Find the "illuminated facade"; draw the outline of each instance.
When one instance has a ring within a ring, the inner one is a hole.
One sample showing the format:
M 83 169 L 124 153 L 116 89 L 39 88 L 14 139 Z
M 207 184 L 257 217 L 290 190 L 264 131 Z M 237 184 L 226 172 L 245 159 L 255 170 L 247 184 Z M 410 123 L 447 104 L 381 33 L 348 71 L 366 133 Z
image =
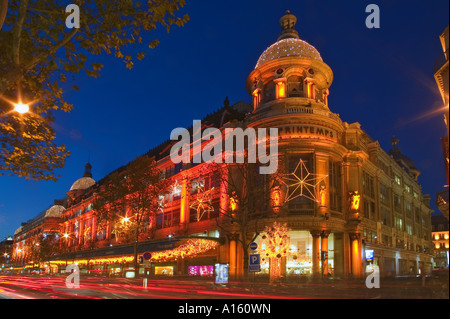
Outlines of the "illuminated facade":
M 264 276 L 277 271 L 280 277 L 298 278 L 314 276 L 330 276 L 338 278 L 363 278 L 367 266 L 372 263 L 379 265 L 382 276 L 415 275 L 432 271 L 432 247 L 429 196 L 422 194 L 418 180 L 419 172 L 412 161 L 402 154 L 394 138 L 389 155 L 362 130 L 360 123 L 343 123 L 338 114 L 331 112 L 328 98 L 333 78 L 332 71 L 315 48 L 301 39 L 295 29 L 296 17 L 288 12 L 280 20 L 282 31 L 277 41 L 262 54 L 247 80 L 247 89 L 253 104 L 240 102 L 230 106 L 227 99 L 224 107 L 201 120 L 204 127 L 278 128 L 278 173 L 256 179 L 263 188 L 252 205 L 246 205 L 239 195 L 231 191 L 230 179 L 240 179 L 235 169 L 222 179 L 218 177 L 213 164 L 173 164 L 169 155 L 173 141 L 167 141 L 145 154 L 156 159 L 164 177 L 172 182 L 171 190 L 159 199 L 163 205 L 154 222 L 150 221 L 141 229 L 139 240 L 139 255 L 143 257 L 146 251 L 151 252 L 150 264 L 143 260 L 140 273 L 149 272 L 154 275 L 211 275 L 214 263 L 228 263 L 231 279 L 240 279 L 246 274 L 248 253 L 260 253 L 262 270 L 255 275 Z M 94 182 L 88 165 L 84 176 L 71 187 L 60 215 L 58 245 L 60 252 L 51 257 L 49 264 L 59 272 L 67 263 L 78 262 L 84 271 L 114 274 L 132 266 L 132 245 L 112 232 L 112 225 L 99 228 L 91 205 L 95 190 L 103 181 Z M 283 240 L 270 242 L 275 221 L 279 225 Z M 22 228 L 15 235 L 15 251 L 19 250 L 26 234 Z M 243 188 L 257 188 L 249 179 L 241 178 L 239 183 Z M 251 251 L 247 246 L 253 240 L 258 247 Z M 365 256 L 369 252 L 374 254 L 368 261 Z
M 445 189 L 437 194 L 436 202 L 440 211 L 448 220 L 449 214 L 449 192 L 448 188 L 449 182 L 449 145 L 448 136 L 449 114 L 449 27 L 447 26 L 440 36 L 440 41 L 443 49 L 443 53 L 435 63 L 435 72 L 434 76 L 443 101 L 444 119 L 447 129 L 447 136 L 441 137 L 442 144 L 447 186 Z
M 449 225 L 448 220 L 443 215 L 439 214 L 432 216 L 432 237 L 434 245 L 434 269 L 443 269 L 449 267 Z

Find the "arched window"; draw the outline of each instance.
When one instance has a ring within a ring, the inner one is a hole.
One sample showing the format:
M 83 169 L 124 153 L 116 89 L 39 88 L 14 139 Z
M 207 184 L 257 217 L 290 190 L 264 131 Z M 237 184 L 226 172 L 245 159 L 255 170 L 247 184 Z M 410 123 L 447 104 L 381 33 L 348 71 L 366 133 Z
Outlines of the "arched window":
M 272 81 L 271 81 L 264 86 L 263 95 L 263 101 L 266 102 L 270 101 L 275 99 L 275 83 Z
M 287 87 L 288 93 L 288 97 L 303 97 L 303 81 L 302 77 L 295 75 L 289 77 L 287 81 L 288 83 L 288 89 Z

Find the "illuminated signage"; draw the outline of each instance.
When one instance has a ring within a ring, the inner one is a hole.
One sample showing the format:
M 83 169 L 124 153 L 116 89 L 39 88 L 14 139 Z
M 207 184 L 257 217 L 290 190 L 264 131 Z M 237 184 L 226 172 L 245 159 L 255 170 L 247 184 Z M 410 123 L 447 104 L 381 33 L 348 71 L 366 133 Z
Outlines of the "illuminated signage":
M 334 130 L 327 128 L 319 126 L 311 125 L 291 125 L 287 126 L 282 126 L 278 127 L 278 135 L 282 138 L 313 138 L 326 139 L 330 140 L 337 141 L 337 134 Z
M 374 256 L 374 250 L 365 250 L 365 255 L 366 261 L 370 262 L 371 261 L 373 260 Z
M 214 270 L 214 266 L 210 265 L 207 266 L 188 266 L 188 274 L 191 276 L 212 277 L 213 277 Z
M 227 284 L 228 282 L 229 269 L 229 265 L 227 264 L 215 264 L 215 283 L 218 284 Z
M 174 267 L 172 266 L 156 266 L 155 269 L 155 275 L 169 276 L 172 277 L 173 275 L 173 271 Z

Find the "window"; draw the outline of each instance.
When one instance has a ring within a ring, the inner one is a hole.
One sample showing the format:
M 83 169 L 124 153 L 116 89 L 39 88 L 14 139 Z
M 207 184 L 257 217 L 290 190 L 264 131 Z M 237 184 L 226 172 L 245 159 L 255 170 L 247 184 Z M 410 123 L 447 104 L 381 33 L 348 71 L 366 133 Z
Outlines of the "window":
M 384 204 L 388 206 L 390 206 L 390 193 L 389 188 L 385 185 L 381 183 L 380 184 L 380 201 Z
M 298 76 L 290 76 L 288 79 L 288 96 L 291 97 L 302 97 L 303 95 L 303 81 L 302 77 Z
M 180 221 L 180 209 L 170 211 L 161 213 L 157 215 L 156 222 L 156 228 L 159 229 L 163 228 L 167 228 L 179 225 Z
M 363 173 L 363 191 L 364 195 L 369 197 L 373 199 L 375 198 L 374 185 L 374 181 L 373 177 L 368 174 L 364 172 Z
M 411 187 L 405 183 L 404 186 L 405 191 L 408 191 L 406 192 L 411 193 Z
M 413 230 L 412 223 L 410 221 L 406 220 L 406 224 L 405 227 L 408 234 L 411 235 L 413 234 Z
M 207 190 L 208 188 L 205 182 L 205 178 L 196 178 L 191 181 L 191 194 L 195 194 L 198 192 L 199 188 L 203 188 L 203 190 Z
M 264 88 L 263 92 L 264 96 L 263 101 L 264 99 L 264 102 L 270 101 L 275 99 L 275 83 L 272 81 L 270 81 Z
M 405 213 L 407 218 L 412 218 L 410 219 L 414 218 L 412 216 L 412 206 L 410 202 L 406 202 L 405 205 Z
M 342 189 L 341 185 L 342 181 L 341 170 L 341 162 L 336 162 L 330 161 L 329 164 L 329 208 L 332 210 L 341 211 L 342 209 L 341 201 L 342 197 Z
M 369 219 L 374 220 L 375 214 L 375 203 L 372 201 L 365 199 L 364 200 L 364 217 Z
M 396 212 L 400 212 L 402 211 L 401 206 L 401 197 L 399 196 L 400 195 L 394 194 L 394 209 Z
M 395 228 L 400 231 L 404 230 L 403 229 L 403 221 L 401 217 L 399 216 L 395 216 L 394 218 Z
M 381 209 L 382 220 L 381 220 L 383 225 L 390 226 L 391 226 L 391 211 L 388 209 L 382 206 Z
M 395 174 L 394 173 L 394 177 L 395 183 L 401 186 L 401 180 L 399 176 Z

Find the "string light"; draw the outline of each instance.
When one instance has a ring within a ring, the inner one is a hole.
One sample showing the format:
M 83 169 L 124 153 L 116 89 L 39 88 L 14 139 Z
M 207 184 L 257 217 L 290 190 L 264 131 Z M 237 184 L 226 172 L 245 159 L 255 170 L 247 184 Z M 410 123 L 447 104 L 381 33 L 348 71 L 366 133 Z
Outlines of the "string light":
M 287 187 L 286 199 L 284 200 L 287 202 L 292 200 L 298 197 L 304 197 L 319 203 L 317 191 L 317 186 L 323 182 L 329 175 L 315 174 L 310 173 L 303 160 L 301 158 L 294 171 L 286 176 L 282 179 Z M 294 189 L 291 191 L 292 187 Z
M 167 250 L 153 253 L 151 259 L 153 262 L 157 262 L 174 260 L 180 258 L 185 258 L 192 257 L 216 248 L 220 244 L 217 242 L 212 240 L 204 239 L 189 239 L 187 242 L 171 250 Z
M 293 56 L 306 57 L 323 61 L 318 50 L 308 43 L 300 39 L 292 38 L 286 38 L 288 39 L 283 39 L 275 43 L 269 47 L 263 52 L 258 61 L 255 68 L 258 67 L 266 62 L 285 57 Z

